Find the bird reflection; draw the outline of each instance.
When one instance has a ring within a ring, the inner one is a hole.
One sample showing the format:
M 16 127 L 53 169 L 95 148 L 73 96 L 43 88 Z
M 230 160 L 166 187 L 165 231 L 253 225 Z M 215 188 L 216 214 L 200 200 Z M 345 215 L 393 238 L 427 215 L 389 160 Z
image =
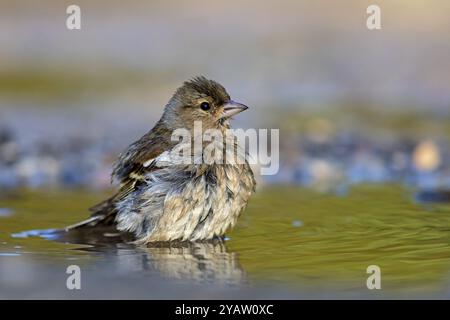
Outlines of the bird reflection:
M 241 283 L 245 281 L 245 273 L 239 264 L 236 253 L 227 251 L 225 244 L 221 241 L 213 241 L 211 242 L 200 242 L 166 246 L 151 246 L 145 249 L 150 257 L 150 263 L 154 269 L 159 271 L 161 275 L 172 278 L 193 280 L 199 282 L 214 282 L 227 283 L 231 284 L 236 283 Z
M 165 278 L 179 279 L 204 283 L 209 282 L 227 284 L 241 284 L 246 282 L 245 272 L 240 265 L 236 252 L 229 252 L 224 241 L 220 239 L 200 242 L 165 242 L 150 244 L 146 247 L 133 245 L 129 242 L 132 238 L 128 235 L 115 232 L 111 230 L 104 230 L 104 232 L 56 232 L 53 237 L 46 237 L 49 239 L 67 243 L 84 245 L 77 250 L 94 253 L 105 252 L 110 267 L 121 273 L 154 272 Z

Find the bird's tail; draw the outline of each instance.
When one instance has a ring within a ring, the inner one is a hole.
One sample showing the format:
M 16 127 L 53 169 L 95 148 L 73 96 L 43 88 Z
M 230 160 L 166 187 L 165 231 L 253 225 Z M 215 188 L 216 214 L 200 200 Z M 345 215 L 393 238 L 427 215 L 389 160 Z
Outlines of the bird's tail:
M 98 216 L 91 216 L 91 217 L 87 219 L 74 224 L 68 226 L 64 228 L 65 231 L 69 231 L 83 227 L 87 226 L 91 226 L 92 227 L 96 225 L 100 221 L 105 218 L 101 215 L 96 215 Z
M 117 212 L 114 199 L 116 198 L 114 197 L 106 200 L 89 209 L 91 216 L 87 219 L 77 223 L 68 226 L 64 228 L 65 231 L 69 231 L 73 230 L 87 227 L 106 226 L 111 226 L 115 225 L 115 219 Z

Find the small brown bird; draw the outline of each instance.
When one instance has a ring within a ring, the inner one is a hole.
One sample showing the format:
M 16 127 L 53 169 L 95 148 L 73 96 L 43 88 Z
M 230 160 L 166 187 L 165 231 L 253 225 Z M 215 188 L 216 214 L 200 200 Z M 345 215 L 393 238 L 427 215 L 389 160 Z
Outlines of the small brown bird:
M 92 208 L 91 218 L 65 229 L 68 230 L 113 225 L 120 231 L 133 234 L 137 244 L 156 242 L 209 240 L 223 237 L 226 231 L 233 227 L 255 189 L 255 179 L 246 158 L 244 163 L 206 163 L 195 161 L 185 164 L 167 162 L 167 154 L 178 144 L 171 138 L 174 130 L 185 128 L 194 136 L 194 121 L 201 121 L 203 133 L 209 129 L 216 129 L 225 134 L 230 127 L 229 118 L 247 109 L 245 105 L 232 101 L 223 86 L 216 82 L 202 77 L 197 77 L 184 83 L 175 93 L 166 106 L 162 117 L 150 131 L 137 141 L 132 144 L 119 157 L 114 166 L 112 178 L 120 183 L 120 189 L 117 194 Z M 201 155 L 206 147 L 202 142 Z M 195 153 L 190 154 L 195 159 Z

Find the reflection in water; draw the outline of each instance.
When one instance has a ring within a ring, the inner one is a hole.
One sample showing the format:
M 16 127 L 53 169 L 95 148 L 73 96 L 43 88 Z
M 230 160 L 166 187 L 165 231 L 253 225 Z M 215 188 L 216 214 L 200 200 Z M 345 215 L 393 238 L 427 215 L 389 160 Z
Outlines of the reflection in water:
M 85 252 L 104 253 L 108 256 L 108 263 L 113 264 L 116 269 L 123 272 L 155 271 L 164 277 L 199 282 L 211 282 L 225 284 L 241 284 L 245 282 L 245 273 L 239 264 L 236 253 L 227 251 L 224 241 L 220 240 L 197 242 L 179 242 L 154 244 L 147 247 L 137 246 L 130 243 L 132 239 L 130 235 L 119 233 L 113 229 L 95 230 L 83 229 L 70 232 L 54 230 L 46 230 L 25 232 L 18 234 L 23 237 L 30 236 L 40 236 L 46 239 L 65 243 L 89 245 L 78 249 Z
M 163 276 L 180 279 L 191 280 L 199 282 L 208 282 L 232 284 L 238 284 L 245 281 L 245 274 L 243 270 L 239 265 L 236 253 L 232 252 L 227 252 L 226 246 L 221 242 L 203 242 L 191 243 L 173 246 L 149 247 L 141 250 L 146 252 L 149 258 L 149 262 L 154 269 L 159 271 Z
M 113 253 L 112 262 L 116 264 L 114 268 L 120 272 L 155 272 L 162 277 L 187 281 L 192 281 L 200 283 L 211 282 L 218 284 L 226 284 L 228 285 L 241 284 L 245 282 L 245 273 L 239 264 L 236 253 L 232 252 L 227 252 L 227 248 L 223 242 L 216 241 L 214 242 L 205 242 L 187 243 L 167 244 L 149 247 L 136 247 L 132 245 L 117 244 L 114 251 L 110 246 L 107 250 L 109 254 Z M 87 250 L 99 250 L 98 246 Z

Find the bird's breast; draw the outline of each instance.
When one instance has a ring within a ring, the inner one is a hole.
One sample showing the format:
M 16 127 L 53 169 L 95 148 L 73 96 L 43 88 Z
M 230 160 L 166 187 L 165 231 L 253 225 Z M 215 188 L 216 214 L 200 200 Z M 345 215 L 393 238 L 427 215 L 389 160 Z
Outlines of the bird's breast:
M 229 228 L 234 226 L 239 215 L 245 207 L 253 191 L 255 183 L 252 172 L 247 163 L 243 165 L 210 165 L 206 167 L 194 166 L 183 166 L 169 167 L 151 172 L 146 176 L 146 184 L 140 188 L 126 204 L 121 207 L 129 211 L 122 211 L 119 216 L 122 222 L 121 229 L 128 229 L 125 224 L 132 226 L 145 241 L 197 240 L 210 239 L 214 237 L 223 235 Z

